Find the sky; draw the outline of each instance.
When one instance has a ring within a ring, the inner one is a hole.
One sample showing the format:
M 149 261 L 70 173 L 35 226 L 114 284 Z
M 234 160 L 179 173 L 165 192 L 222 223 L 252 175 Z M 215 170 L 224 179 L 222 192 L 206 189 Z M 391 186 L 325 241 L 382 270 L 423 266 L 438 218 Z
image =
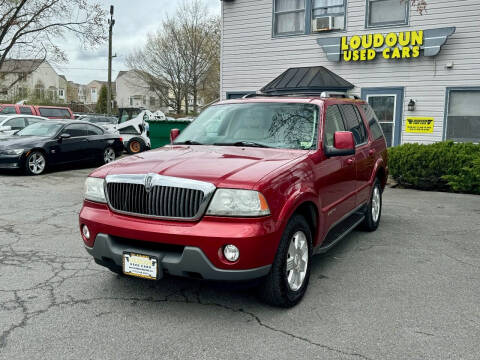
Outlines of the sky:
M 134 50 L 142 47 L 146 40 L 148 34 L 156 31 L 164 18 L 175 13 L 176 8 L 181 4 L 182 0 L 99 0 L 108 11 L 110 4 L 115 6 L 115 23 L 113 35 L 113 53 L 118 55 L 113 60 L 112 81 L 116 78 L 119 71 L 128 69 L 124 59 Z M 69 81 L 86 84 L 93 80 L 107 81 L 108 55 L 108 42 L 95 49 L 84 50 L 75 37 L 68 37 L 60 40 L 58 45 L 66 52 L 69 61 L 67 63 L 53 64 L 59 74 L 65 75 Z M 220 15 L 220 0 L 203 0 L 207 6 L 211 14 Z

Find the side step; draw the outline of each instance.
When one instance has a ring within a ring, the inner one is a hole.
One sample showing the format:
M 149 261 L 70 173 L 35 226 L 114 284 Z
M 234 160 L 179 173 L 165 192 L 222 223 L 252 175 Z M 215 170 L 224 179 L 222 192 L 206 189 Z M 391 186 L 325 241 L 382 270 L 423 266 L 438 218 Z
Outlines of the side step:
M 358 226 L 365 218 L 364 212 L 355 212 L 344 220 L 335 226 L 330 230 L 321 246 L 315 249 L 314 254 L 319 254 L 327 252 L 329 250 Z

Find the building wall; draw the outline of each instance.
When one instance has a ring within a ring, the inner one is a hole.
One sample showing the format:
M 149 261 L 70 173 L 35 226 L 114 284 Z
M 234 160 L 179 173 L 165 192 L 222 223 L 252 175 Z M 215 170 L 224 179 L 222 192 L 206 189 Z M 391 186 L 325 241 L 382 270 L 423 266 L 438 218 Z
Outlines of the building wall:
M 352 93 L 360 95 L 362 87 L 404 87 L 403 123 L 401 129 L 405 130 L 405 116 L 423 116 L 435 118 L 434 134 L 413 134 L 402 132 L 402 142 L 418 142 L 429 143 L 443 139 L 446 92 L 448 87 L 480 86 L 480 39 L 479 35 L 480 13 L 480 0 L 459 0 L 454 2 L 447 0 L 429 0 L 427 14 L 421 15 L 410 8 L 410 25 L 380 29 L 365 29 L 366 0 L 347 0 L 346 31 L 305 35 L 278 37 L 272 37 L 272 0 L 235 0 L 222 3 L 223 25 L 221 79 L 221 94 L 224 99 L 227 92 L 256 91 L 290 67 L 311 66 L 325 66 L 356 86 Z M 422 57 L 405 60 L 387 60 L 377 57 L 373 62 L 337 63 L 328 61 L 323 50 L 317 43 L 318 38 L 431 29 L 455 26 L 456 31 L 442 48 L 440 54 L 435 57 Z M 416 99 L 417 103 L 415 112 L 409 112 L 407 105 L 410 98 Z M 445 67 L 450 61 L 455 64 L 451 70 Z

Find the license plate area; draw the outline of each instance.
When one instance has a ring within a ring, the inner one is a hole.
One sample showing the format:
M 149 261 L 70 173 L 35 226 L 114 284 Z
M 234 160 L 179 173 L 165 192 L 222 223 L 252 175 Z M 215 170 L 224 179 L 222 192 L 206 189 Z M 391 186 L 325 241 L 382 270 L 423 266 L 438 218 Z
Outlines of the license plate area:
M 158 260 L 156 257 L 142 254 L 127 252 L 123 252 L 123 273 L 130 276 L 133 276 L 151 280 L 155 280 L 159 279 L 159 269 Z

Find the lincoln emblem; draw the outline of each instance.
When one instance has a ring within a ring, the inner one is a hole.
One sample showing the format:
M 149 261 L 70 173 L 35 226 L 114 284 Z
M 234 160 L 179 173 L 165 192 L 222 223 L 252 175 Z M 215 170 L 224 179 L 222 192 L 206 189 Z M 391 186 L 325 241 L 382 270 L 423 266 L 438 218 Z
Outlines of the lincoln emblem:
M 145 191 L 148 193 L 152 190 L 153 184 L 152 186 L 153 176 L 152 174 L 147 174 L 149 175 L 146 175 L 144 182 Z

